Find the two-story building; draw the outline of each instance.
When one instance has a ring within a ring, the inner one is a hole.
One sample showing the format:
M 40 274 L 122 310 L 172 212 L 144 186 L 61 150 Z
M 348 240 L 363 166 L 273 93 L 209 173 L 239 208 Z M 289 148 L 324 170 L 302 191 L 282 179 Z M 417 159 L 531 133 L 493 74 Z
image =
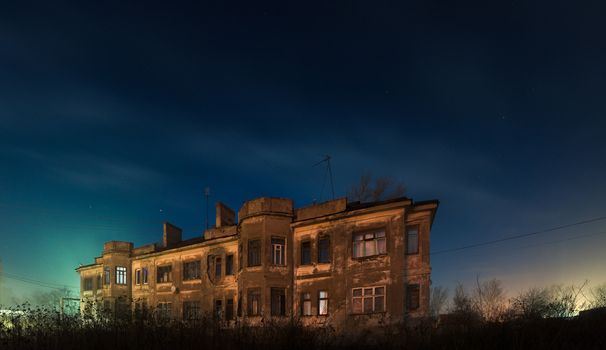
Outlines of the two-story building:
M 401 321 L 407 317 L 427 317 L 429 306 L 430 265 L 429 246 L 430 232 L 439 201 L 414 202 L 407 198 L 368 203 L 350 203 L 344 198 L 296 209 L 290 199 L 264 197 L 245 202 L 239 211 L 237 222 L 235 212 L 220 202 L 216 206 L 216 225 L 197 238 L 182 240 L 182 229 L 165 222 L 162 243 L 134 247 L 131 242 L 112 241 L 105 243 L 102 255 L 92 264 L 76 268 L 81 277 L 81 296 L 83 309 L 90 307 L 139 312 L 150 309 L 159 315 L 186 320 L 209 315 L 225 321 L 239 320 L 256 323 L 263 319 L 282 319 L 299 318 L 303 324 L 330 324 L 334 326 L 370 325 L 382 322 Z

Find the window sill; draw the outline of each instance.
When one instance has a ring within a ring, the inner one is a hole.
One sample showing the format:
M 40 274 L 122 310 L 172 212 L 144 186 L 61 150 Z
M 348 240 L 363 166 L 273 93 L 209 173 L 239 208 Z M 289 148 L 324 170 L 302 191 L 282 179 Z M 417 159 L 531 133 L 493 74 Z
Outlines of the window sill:
M 386 311 L 382 311 L 382 312 L 363 313 L 350 313 L 351 316 L 366 316 L 381 315 L 385 315 L 386 313 Z
M 355 261 L 356 261 L 375 260 L 380 258 L 388 256 L 387 252 L 382 254 L 378 254 L 369 256 L 359 257 L 352 257 L 351 259 Z
M 185 284 L 187 284 L 200 283 L 202 281 L 201 278 L 197 278 L 195 279 L 190 279 L 181 281 Z

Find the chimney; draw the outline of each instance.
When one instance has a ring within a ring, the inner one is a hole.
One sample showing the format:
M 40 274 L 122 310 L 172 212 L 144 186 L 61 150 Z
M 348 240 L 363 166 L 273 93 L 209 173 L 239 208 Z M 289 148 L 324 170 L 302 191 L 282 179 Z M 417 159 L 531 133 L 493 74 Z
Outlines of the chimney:
M 163 229 L 163 243 L 164 247 L 167 247 L 175 244 L 181 242 L 182 234 L 182 230 L 178 227 L 168 222 L 164 222 Z
M 216 222 L 215 227 L 219 228 L 223 226 L 231 226 L 235 224 L 235 212 L 224 204 L 220 202 L 216 202 Z

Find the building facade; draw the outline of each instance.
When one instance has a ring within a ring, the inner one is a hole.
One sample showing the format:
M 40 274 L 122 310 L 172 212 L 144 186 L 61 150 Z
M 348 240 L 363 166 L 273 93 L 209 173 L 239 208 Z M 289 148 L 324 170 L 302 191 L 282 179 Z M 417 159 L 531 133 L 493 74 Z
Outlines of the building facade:
M 104 244 L 102 255 L 91 264 L 76 269 L 81 277 L 82 310 L 92 307 L 138 313 L 150 310 L 165 317 L 187 320 L 208 315 L 227 322 L 243 321 L 255 324 L 263 320 L 289 320 L 296 317 L 305 325 L 330 325 L 336 327 L 400 321 L 406 318 L 427 316 L 429 308 L 430 264 L 430 232 L 439 201 L 414 202 L 407 198 L 369 203 L 350 203 L 344 198 L 296 209 L 291 199 L 262 197 L 244 203 L 237 214 L 222 203 L 216 204 L 216 225 L 197 238 L 182 240 L 180 228 L 165 222 L 162 242 L 134 248 L 131 242 L 111 241 Z

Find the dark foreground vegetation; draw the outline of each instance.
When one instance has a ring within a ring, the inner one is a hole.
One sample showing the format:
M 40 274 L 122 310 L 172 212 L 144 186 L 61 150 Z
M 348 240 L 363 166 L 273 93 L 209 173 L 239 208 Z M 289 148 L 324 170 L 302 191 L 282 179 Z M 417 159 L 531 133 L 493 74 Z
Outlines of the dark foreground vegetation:
M 606 349 L 606 316 L 564 318 L 514 319 L 497 322 L 484 322 L 468 314 L 454 314 L 441 324 L 433 320 L 422 321 L 413 326 L 390 325 L 370 330 L 350 330 L 336 331 L 328 327 L 305 328 L 294 322 L 279 324 L 266 324 L 262 327 L 254 327 L 241 324 L 228 329 L 208 318 L 191 323 L 151 319 L 144 320 L 107 318 L 84 319 L 79 316 L 62 316 L 56 311 L 26 309 L 22 312 L 4 315 L 4 321 L 0 325 L 0 349 L 91 349 L 226 349 L 266 350 L 271 349 L 380 349 Z

